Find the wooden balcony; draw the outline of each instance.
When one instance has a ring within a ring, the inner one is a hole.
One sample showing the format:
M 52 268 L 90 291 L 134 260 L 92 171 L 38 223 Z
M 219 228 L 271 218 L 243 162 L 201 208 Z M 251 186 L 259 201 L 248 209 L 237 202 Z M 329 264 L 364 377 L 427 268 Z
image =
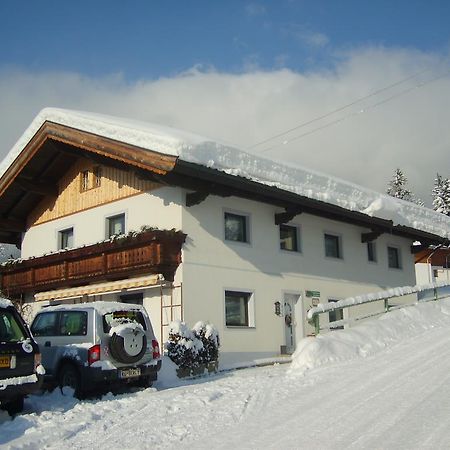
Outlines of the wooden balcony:
M 153 230 L 134 235 L 71 250 L 64 251 L 44 256 L 11 263 L 0 266 L 0 273 L 1 277 L 0 286 L 1 292 L 8 297 L 17 297 L 21 294 L 32 293 L 105 281 L 122 279 L 134 276 L 148 274 L 162 274 L 166 280 L 172 281 L 176 270 L 181 261 L 181 248 L 187 236 L 181 232 Z

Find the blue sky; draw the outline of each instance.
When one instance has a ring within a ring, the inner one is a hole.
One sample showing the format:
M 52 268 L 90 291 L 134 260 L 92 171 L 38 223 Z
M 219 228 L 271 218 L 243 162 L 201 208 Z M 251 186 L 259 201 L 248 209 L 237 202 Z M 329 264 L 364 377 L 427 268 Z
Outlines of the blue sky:
M 383 192 L 396 167 L 401 167 L 410 181 L 410 188 L 428 203 L 436 171 L 449 178 L 450 131 L 447 121 L 450 98 L 450 0 L 358 0 L 312 1 L 290 0 L 266 1 L 210 1 L 26 0 L 0 0 L 0 158 L 4 157 L 41 108 L 49 106 L 83 110 L 147 121 L 182 129 L 234 144 L 241 148 L 270 158 L 298 164 L 343 178 Z M 266 145 L 253 145 L 270 138 Z M 293 127 L 297 131 L 282 134 Z
M 224 1 L 145 1 L 89 0 L 65 1 L 1 0 L 0 15 L 3 19 L 0 29 L 0 69 L 18 68 L 33 71 L 73 71 L 95 77 L 119 72 L 128 80 L 172 76 L 197 65 L 233 73 L 237 73 L 257 67 L 266 70 L 282 67 L 303 71 L 333 67 L 343 51 L 363 46 L 378 46 L 410 48 L 431 52 L 445 52 L 449 45 L 448 25 L 450 17 L 450 1 L 385 0 L 375 1 L 301 1 L 289 0 L 249 2 L 232 0 Z

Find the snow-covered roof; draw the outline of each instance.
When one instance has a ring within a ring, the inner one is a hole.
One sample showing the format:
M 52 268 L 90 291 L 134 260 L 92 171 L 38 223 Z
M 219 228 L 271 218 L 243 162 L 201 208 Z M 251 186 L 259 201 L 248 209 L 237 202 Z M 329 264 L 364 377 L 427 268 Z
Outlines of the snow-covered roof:
M 284 163 L 254 155 L 222 143 L 193 134 L 157 125 L 98 114 L 51 108 L 45 108 L 36 117 L 0 165 L 0 177 L 2 176 L 42 125 L 47 121 L 66 126 L 152 151 L 176 157 L 180 160 L 218 170 L 227 174 L 246 178 L 264 185 L 275 187 L 308 198 L 320 201 L 369 216 L 392 221 L 394 225 L 401 225 L 445 238 L 450 238 L 450 218 L 445 215 L 407 201 L 400 200 L 334 177 L 290 163 Z

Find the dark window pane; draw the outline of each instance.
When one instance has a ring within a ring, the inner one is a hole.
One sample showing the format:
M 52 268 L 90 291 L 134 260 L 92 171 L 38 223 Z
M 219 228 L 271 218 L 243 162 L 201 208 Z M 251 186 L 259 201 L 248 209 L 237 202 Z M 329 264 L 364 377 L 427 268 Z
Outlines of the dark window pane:
M 298 237 L 297 228 L 293 226 L 284 225 L 280 225 L 280 248 L 284 250 L 295 251 L 299 251 L 298 244 Z
M 72 311 L 68 312 L 62 312 L 60 321 L 59 330 L 59 335 L 76 336 L 86 335 L 87 331 L 87 313 L 82 311 Z
M 249 326 L 248 313 L 248 305 L 251 293 L 246 293 L 230 291 L 226 291 L 225 296 L 226 322 L 226 326 Z
M 327 257 L 340 258 L 341 258 L 341 256 L 340 241 L 339 236 L 327 234 L 324 235 L 325 243 L 325 254 Z
M 400 268 L 400 264 L 399 251 L 397 248 L 393 247 L 388 247 L 388 264 L 389 268 Z
M 11 312 L 6 310 L 0 311 L 0 342 L 16 342 L 25 340 L 27 337 L 24 331 L 23 326 Z
M 57 335 L 56 331 L 57 313 L 55 312 L 47 312 L 49 313 L 44 313 L 37 315 L 31 327 L 31 330 L 34 336 L 48 336 Z
M 72 248 L 73 246 L 73 228 L 63 230 L 59 232 L 59 249 Z
M 329 323 L 339 321 L 344 319 L 343 310 L 344 309 L 340 308 L 332 311 L 329 311 Z M 343 324 L 335 327 L 331 328 L 333 330 L 338 329 L 342 329 L 344 328 Z M 334 300 L 330 299 L 328 303 L 334 303 L 338 301 L 339 300 Z
M 229 213 L 225 213 L 224 217 L 225 221 L 225 239 L 228 240 L 240 242 L 248 242 L 247 229 L 247 217 L 245 216 Z

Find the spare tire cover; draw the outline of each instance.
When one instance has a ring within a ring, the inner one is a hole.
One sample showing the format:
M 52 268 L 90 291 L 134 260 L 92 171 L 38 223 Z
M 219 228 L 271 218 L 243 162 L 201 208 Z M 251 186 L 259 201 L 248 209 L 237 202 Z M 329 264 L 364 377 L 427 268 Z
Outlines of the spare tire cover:
M 110 340 L 110 348 L 111 354 L 117 361 L 125 363 L 133 363 L 139 361 L 145 353 L 147 345 L 147 339 L 144 331 L 140 328 L 131 325 L 128 327 L 121 327 L 120 331 L 114 332 Z

